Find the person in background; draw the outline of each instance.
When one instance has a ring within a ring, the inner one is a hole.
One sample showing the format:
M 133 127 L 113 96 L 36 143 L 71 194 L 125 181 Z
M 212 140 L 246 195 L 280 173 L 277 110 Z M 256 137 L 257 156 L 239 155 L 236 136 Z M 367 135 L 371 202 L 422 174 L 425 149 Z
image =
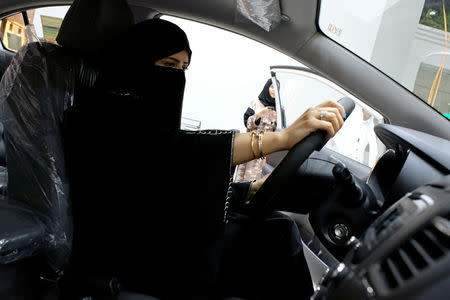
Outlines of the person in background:
M 362 120 L 360 128 L 360 132 L 356 147 L 357 159 L 358 161 L 362 161 L 365 165 L 373 166 L 377 159 L 379 151 L 375 133 L 374 132 L 375 120 L 373 116 L 369 111 L 362 107 Z
M 358 105 L 355 108 L 351 115 L 346 122 L 346 130 L 341 131 L 332 138 L 327 145 L 331 149 L 351 158 L 354 160 L 371 167 L 374 166 L 378 158 L 385 150 L 385 146 L 378 140 L 374 131 L 374 127 L 380 122 L 370 111 Z
M 277 124 L 276 122 L 277 118 L 275 100 L 275 91 L 271 80 L 269 77 L 257 99 L 252 101 L 244 114 L 244 124 L 249 132 L 257 130 L 257 131 L 264 132 L 275 131 Z M 266 158 L 262 157 L 237 166 L 236 169 L 234 182 L 240 182 L 253 181 L 262 178 L 262 172 L 263 166 L 266 162 Z

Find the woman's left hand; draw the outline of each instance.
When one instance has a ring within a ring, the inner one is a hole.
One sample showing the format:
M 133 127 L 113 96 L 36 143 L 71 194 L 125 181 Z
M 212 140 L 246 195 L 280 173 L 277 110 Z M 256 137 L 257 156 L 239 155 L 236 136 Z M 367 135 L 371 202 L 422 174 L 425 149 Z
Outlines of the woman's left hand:
M 288 127 L 280 132 L 281 138 L 284 144 L 284 148 L 288 150 L 311 133 L 319 130 L 323 130 L 327 132 L 327 138 L 331 137 L 342 127 L 344 120 L 343 118 L 344 114 L 344 108 L 336 102 L 332 101 L 327 101 L 317 106 L 307 109 L 297 120 Z
M 250 186 L 249 193 L 248 191 L 247 201 L 249 202 L 253 197 L 265 181 L 269 176 L 271 174 L 266 174 L 266 175 L 259 179 L 253 182 Z

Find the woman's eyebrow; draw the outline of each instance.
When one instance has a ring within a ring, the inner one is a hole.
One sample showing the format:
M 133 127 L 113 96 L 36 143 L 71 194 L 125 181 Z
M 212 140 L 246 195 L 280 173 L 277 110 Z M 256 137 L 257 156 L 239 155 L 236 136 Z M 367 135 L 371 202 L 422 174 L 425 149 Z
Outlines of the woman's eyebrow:
M 180 63 L 180 60 L 176 58 L 172 57 L 171 58 L 170 56 L 166 58 L 169 59 L 176 63 Z M 189 62 L 183 62 L 183 65 L 189 65 Z
M 180 63 L 180 60 L 173 57 L 169 57 L 171 56 L 167 57 L 169 59 L 176 63 Z

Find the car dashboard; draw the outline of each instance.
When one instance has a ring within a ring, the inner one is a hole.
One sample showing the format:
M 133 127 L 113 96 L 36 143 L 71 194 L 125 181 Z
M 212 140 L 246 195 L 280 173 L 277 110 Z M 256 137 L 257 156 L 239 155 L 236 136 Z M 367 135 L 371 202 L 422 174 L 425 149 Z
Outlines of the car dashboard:
M 434 299 L 448 295 L 448 285 L 450 281 L 450 277 L 447 271 L 450 266 L 450 179 L 448 175 L 439 180 L 408 193 L 388 209 L 371 224 L 360 238 L 352 238 L 348 241 L 351 248 L 342 261 L 319 281 L 319 285 L 313 298 L 320 299 Z
M 349 200 L 348 188 L 342 187 L 348 184 L 339 179 L 336 169 L 340 163 L 331 155 L 312 155 L 299 169 L 297 180 L 306 180 L 302 185 L 307 196 L 319 200 L 316 204 L 309 206 L 309 220 L 316 236 L 320 241 L 338 261 L 318 282 L 313 299 L 432 299 L 448 296 L 450 256 L 450 141 L 405 128 L 391 125 L 381 124 L 375 128 L 376 133 L 388 149 L 380 158 L 368 176 L 362 179 L 354 175 L 353 182 L 362 190 L 362 195 L 357 202 Z M 350 175 L 353 168 L 348 167 Z

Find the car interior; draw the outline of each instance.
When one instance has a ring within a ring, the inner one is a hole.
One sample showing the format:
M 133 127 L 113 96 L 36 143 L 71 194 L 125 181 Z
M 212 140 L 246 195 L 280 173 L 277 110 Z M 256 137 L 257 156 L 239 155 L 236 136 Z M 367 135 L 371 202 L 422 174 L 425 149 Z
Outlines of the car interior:
M 81 115 L 66 113 L 66 108 L 80 97 L 86 97 L 98 73 L 95 58 L 104 52 L 108 38 L 120 36 L 131 24 L 165 15 L 196 21 L 227 30 L 260 42 L 299 61 L 324 78 L 346 90 L 352 96 L 339 99 L 349 116 L 355 106 L 354 98 L 381 114 L 384 123 L 376 125 L 374 132 L 387 149 L 371 168 L 323 146 L 327 141 L 323 133 L 313 133 L 289 151 L 270 156 L 265 172 L 271 174 L 250 204 L 250 211 L 256 215 L 271 211 L 280 211 L 294 220 L 300 231 L 314 288 L 312 299 L 433 299 L 447 297 L 450 284 L 450 121 L 382 71 L 327 36 L 317 25 L 322 1 L 298 0 L 280 0 L 281 22 L 269 32 L 251 22 L 236 21 L 236 1 L 218 0 L 174 1 L 158 0 L 96 1 L 95 6 L 87 1 L 76 1 L 63 21 L 57 37 L 58 45 L 40 41 L 29 43 L 19 55 L 5 48 L 0 49 L 1 100 L 0 187 L 0 299 L 112 299 L 132 300 L 157 299 L 151 296 L 121 289 L 120 280 L 111 276 L 98 277 L 88 273 L 71 273 L 71 266 L 61 269 L 70 254 L 77 260 L 92 260 L 89 249 L 72 248 L 69 235 L 74 222 L 82 222 L 86 215 L 68 216 L 68 187 L 59 180 L 66 167 L 65 157 L 70 157 L 61 143 L 61 136 L 76 136 L 76 129 L 89 130 L 89 124 L 82 123 L 96 113 Z M 45 6 L 72 5 L 71 0 L 9 0 L 0 2 L 0 19 L 28 9 Z M 59 113 L 55 118 L 64 123 L 69 117 L 72 123 L 60 131 L 59 124 L 38 121 L 53 110 Z M 27 92 L 26 85 L 47 92 L 37 95 Z M 282 66 L 271 69 L 273 81 L 283 70 Z M 81 145 L 74 145 L 73 151 L 90 151 Z

